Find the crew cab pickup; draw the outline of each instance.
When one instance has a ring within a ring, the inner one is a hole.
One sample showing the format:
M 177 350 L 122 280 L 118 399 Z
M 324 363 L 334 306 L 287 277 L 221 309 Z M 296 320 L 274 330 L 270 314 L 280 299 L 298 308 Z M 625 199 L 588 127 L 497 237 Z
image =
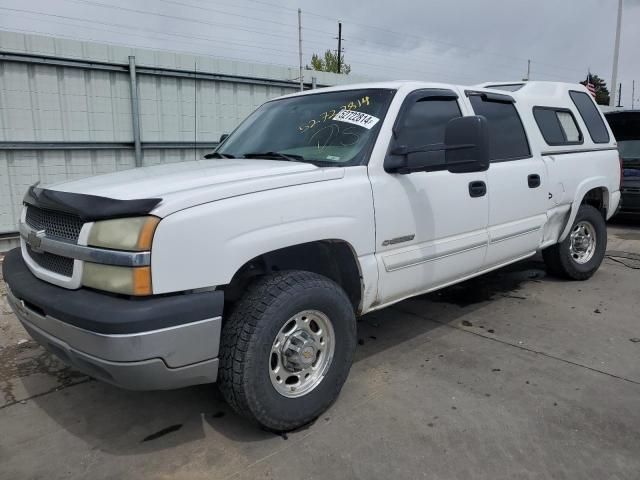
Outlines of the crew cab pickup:
M 357 342 L 356 317 L 411 297 L 439 289 L 542 252 L 551 273 L 584 281 L 598 269 L 606 250 L 606 219 L 616 211 L 620 196 L 620 165 L 615 140 L 589 93 L 581 85 L 538 82 L 465 86 L 400 81 L 320 89 L 278 98 L 260 106 L 204 160 L 147 167 L 48 186 L 33 185 L 26 194 L 20 223 L 21 247 L 5 256 L 3 271 L 12 308 L 33 338 L 68 364 L 100 380 L 131 389 L 166 389 L 217 381 L 227 401 L 242 414 L 273 430 L 293 429 L 319 416 L 337 397 L 348 374 Z

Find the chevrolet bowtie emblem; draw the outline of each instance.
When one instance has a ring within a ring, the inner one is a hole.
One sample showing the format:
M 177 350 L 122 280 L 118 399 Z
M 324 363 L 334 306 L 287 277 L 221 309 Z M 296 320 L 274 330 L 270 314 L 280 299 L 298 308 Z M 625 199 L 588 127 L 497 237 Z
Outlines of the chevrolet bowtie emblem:
M 27 237 L 26 242 L 29 246 L 31 250 L 37 253 L 42 253 L 43 251 L 41 248 L 42 240 L 46 235 L 44 230 L 37 231 L 30 231 Z

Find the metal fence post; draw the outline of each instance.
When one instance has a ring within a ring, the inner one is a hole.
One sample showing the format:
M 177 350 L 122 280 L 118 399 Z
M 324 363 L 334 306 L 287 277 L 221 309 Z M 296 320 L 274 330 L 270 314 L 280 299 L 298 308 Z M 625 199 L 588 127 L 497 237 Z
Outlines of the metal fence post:
M 135 163 L 136 167 L 142 167 L 142 154 L 140 134 L 139 113 L 139 108 L 137 86 L 135 56 L 128 56 L 129 62 L 130 86 L 132 122 L 134 144 L 135 146 Z

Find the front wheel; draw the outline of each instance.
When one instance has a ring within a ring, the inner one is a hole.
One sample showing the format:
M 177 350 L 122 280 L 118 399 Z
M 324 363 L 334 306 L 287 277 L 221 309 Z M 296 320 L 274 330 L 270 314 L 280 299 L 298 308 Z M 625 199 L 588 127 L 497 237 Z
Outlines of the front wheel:
M 287 271 L 263 277 L 255 282 L 236 306 L 223 328 L 221 345 L 219 387 L 228 403 L 241 415 L 254 419 L 265 428 L 276 431 L 284 431 L 297 428 L 315 419 L 335 401 L 348 375 L 356 345 L 356 322 L 353 308 L 345 292 L 333 281 L 316 273 L 297 271 Z
M 589 278 L 596 272 L 603 260 L 606 252 L 607 238 L 606 223 L 601 213 L 595 207 L 584 204 L 579 209 L 569 234 L 563 241 L 544 250 L 543 255 L 545 263 L 552 274 L 562 277 L 575 280 L 585 280 Z

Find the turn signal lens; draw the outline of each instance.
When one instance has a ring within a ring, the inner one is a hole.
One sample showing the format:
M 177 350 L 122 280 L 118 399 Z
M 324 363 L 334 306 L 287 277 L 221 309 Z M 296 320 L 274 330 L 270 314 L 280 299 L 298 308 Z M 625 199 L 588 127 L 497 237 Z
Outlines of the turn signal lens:
M 82 282 L 83 286 L 114 293 L 137 296 L 144 296 L 152 294 L 151 270 L 149 266 L 132 268 L 126 267 L 107 265 L 85 262 L 84 266 Z
M 150 267 L 146 266 L 147 267 L 141 267 L 133 268 L 133 295 L 140 296 L 151 295 L 152 291 L 151 275 L 151 271 Z
M 138 238 L 137 247 L 140 250 L 151 250 L 152 242 L 156 227 L 160 221 L 160 218 L 151 216 L 149 216 L 144 223 L 141 230 Z

